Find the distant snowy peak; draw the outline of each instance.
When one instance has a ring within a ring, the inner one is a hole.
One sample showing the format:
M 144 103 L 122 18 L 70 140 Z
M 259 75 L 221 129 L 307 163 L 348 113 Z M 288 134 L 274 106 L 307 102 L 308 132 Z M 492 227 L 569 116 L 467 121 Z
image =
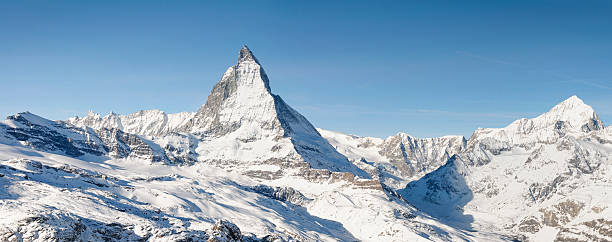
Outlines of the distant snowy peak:
M 474 132 L 470 140 L 471 141 L 477 140 L 484 141 L 493 139 L 498 141 L 507 142 L 511 145 L 544 142 L 554 142 L 560 137 L 567 135 L 579 136 L 587 132 L 604 129 L 604 125 L 595 112 L 592 107 L 585 104 L 578 96 L 573 96 L 558 104 L 547 112 L 537 117 L 530 119 L 523 118 L 513 122 L 505 128 L 480 128 Z
M 123 127 L 120 119 L 120 115 L 116 114 L 112 112 L 105 116 L 101 116 L 101 115 L 90 110 L 85 117 L 72 117 L 66 120 L 66 122 L 76 126 L 83 127 L 89 127 L 94 129 L 109 128 L 115 128 L 123 130 Z
M 380 154 L 386 156 L 399 167 L 405 167 L 402 169 L 402 175 L 407 177 L 418 176 L 431 171 L 444 164 L 451 156 L 460 152 L 464 149 L 466 140 L 463 136 L 449 136 L 430 138 L 417 138 L 405 133 L 398 133 L 397 135 L 389 137 L 381 144 Z
M 463 151 L 466 145 L 466 139 L 462 136 L 447 136 L 431 138 L 417 138 L 405 133 L 399 133 L 393 136 L 383 139 L 371 137 L 361 137 L 353 135 L 348 135 L 336 132 L 320 129 L 318 129 L 322 136 L 328 140 L 337 150 L 365 170 L 378 177 L 389 187 L 398 188 L 402 188 L 410 181 L 419 178 L 425 174 L 432 171 L 445 164 L 450 157 Z
M 147 136 L 158 136 L 168 134 L 189 121 L 195 114 L 191 112 L 185 112 L 169 114 L 159 110 L 142 110 L 135 113 L 124 115 L 120 115 L 112 112 L 105 116 L 89 111 L 88 115 L 84 117 L 75 117 L 69 118 L 66 122 L 73 125 L 81 127 L 87 126 L 97 130 L 105 128 L 108 129 L 114 128 L 129 133 Z
M 535 118 L 529 120 L 533 125 L 534 127 L 543 128 L 563 126 L 571 130 L 587 132 L 590 131 L 603 129 L 604 125 L 592 107 L 584 103 L 581 99 L 576 96 L 573 96 L 558 104 L 547 112 Z M 522 119 L 514 122 L 506 128 L 512 128 L 526 122 Z
M 562 122 L 570 128 L 580 130 L 585 132 L 602 129 L 605 126 L 591 106 L 585 104 L 581 99 L 574 95 L 566 100 L 558 104 L 549 111 L 533 119 L 534 123 L 537 123 L 543 126 L 552 125 L 557 125 L 560 120 Z

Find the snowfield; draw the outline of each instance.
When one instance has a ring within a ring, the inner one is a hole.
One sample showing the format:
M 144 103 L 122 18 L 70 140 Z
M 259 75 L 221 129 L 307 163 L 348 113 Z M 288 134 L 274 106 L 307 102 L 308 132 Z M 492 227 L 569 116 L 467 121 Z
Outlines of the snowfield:
M 391 198 L 383 191 L 352 188 L 341 182 L 333 183 L 312 183 L 296 177 L 272 181 L 265 185 L 248 177 L 203 164 L 188 166 L 170 166 L 143 160 L 124 159 L 114 160 L 78 159 L 14 146 L 0 145 L 0 187 L 2 191 L 0 199 L 0 211 L 4 216 L 0 220 L 0 239 L 50 240 L 68 237 L 87 241 L 108 239 L 133 240 L 145 239 L 153 241 L 180 240 L 191 238 L 206 240 L 210 235 L 210 228 L 221 219 L 230 221 L 239 227 L 246 239 L 262 239 L 267 236 L 295 240 L 319 241 L 394 240 L 426 241 L 423 235 L 438 241 L 465 238 L 463 233 L 432 219 L 399 200 Z M 280 186 L 295 188 L 299 193 L 288 198 L 275 197 L 258 190 L 254 184 L 261 184 L 269 188 Z M 305 196 L 300 201 L 296 196 Z

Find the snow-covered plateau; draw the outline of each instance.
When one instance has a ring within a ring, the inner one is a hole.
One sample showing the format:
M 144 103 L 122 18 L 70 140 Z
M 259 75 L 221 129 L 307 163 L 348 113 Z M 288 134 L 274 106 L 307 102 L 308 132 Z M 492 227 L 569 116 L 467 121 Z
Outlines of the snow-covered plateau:
M 195 112 L 168 114 L 159 110 L 144 110 L 128 115 L 110 114 L 103 116 L 91 112 L 84 117 L 73 117 L 63 121 L 52 121 L 28 112 L 13 114 L 0 123 L 0 241 L 612 241 L 612 128 L 605 126 L 592 108 L 574 95 L 536 118 L 516 120 L 504 128 L 480 128 L 468 139 L 461 136 L 418 138 L 402 132 L 386 138 L 361 137 L 316 128 L 279 96 L 272 93 L 268 76 L 250 50 L 245 46 L 239 51 L 238 62 L 224 73 L 200 109 Z

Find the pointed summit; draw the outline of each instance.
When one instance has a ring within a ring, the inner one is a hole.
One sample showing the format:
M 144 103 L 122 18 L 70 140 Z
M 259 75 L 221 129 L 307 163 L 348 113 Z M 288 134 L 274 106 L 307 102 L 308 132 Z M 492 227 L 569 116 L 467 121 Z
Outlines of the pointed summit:
M 563 102 L 567 102 L 582 103 L 583 103 L 582 99 L 581 99 L 578 97 L 576 96 L 578 95 L 574 95 L 570 97 Z
M 581 99 L 574 95 L 562 102 L 556 105 L 547 112 L 530 119 L 523 118 L 513 122 L 505 128 L 479 129 L 474 132 L 470 140 L 484 140 L 490 138 L 512 144 L 520 144 L 540 142 L 549 143 L 556 142 L 558 138 L 570 134 L 579 135 L 604 128 L 604 124 L 599 118 L 592 107 L 584 103 Z
M 214 162 L 220 160 L 233 160 L 235 166 L 249 167 L 255 164 L 263 164 L 279 166 L 279 168 L 307 167 L 317 169 L 324 169 L 337 172 L 349 172 L 362 177 L 368 177 L 367 173 L 360 169 L 339 153 L 320 135 L 309 121 L 283 101 L 281 97 L 273 94 L 270 89 L 268 78 L 263 69 L 246 45 L 240 50 L 237 64 L 228 68 L 222 77 L 212 89 L 205 104 L 196 113 L 192 119 L 176 130 L 192 134 L 206 141 L 197 146 L 196 152 L 201 155 L 198 160 Z
M 574 109 L 578 108 L 583 109 L 591 109 L 592 111 L 592 108 L 584 103 L 580 98 L 575 95 L 574 95 L 560 103 L 555 106 L 551 111 L 557 109 Z
M 574 95 L 555 106 L 549 111 L 536 118 L 537 119 L 548 121 L 561 121 L 565 122 L 574 128 L 578 128 L 586 132 L 594 130 L 598 130 L 603 128 L 603 122 L 599 118 L 592 107 L 584 103 L 580 98 Z
M 258 64 L 260 64 L 251 51 L 246 45 L 243 45 L 239 53 L 238 62 L 239 63 L 253 61 Z

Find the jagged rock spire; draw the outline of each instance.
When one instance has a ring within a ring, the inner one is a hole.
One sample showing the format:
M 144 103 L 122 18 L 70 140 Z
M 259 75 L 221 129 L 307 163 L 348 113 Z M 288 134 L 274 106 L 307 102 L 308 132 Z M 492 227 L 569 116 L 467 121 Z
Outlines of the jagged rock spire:
M 238 62 L 239 63 L 250 61 L 254 61 L 255 63 L 260 64 L 248 47 L 245 45 L 243 45 L 239 53 Z

